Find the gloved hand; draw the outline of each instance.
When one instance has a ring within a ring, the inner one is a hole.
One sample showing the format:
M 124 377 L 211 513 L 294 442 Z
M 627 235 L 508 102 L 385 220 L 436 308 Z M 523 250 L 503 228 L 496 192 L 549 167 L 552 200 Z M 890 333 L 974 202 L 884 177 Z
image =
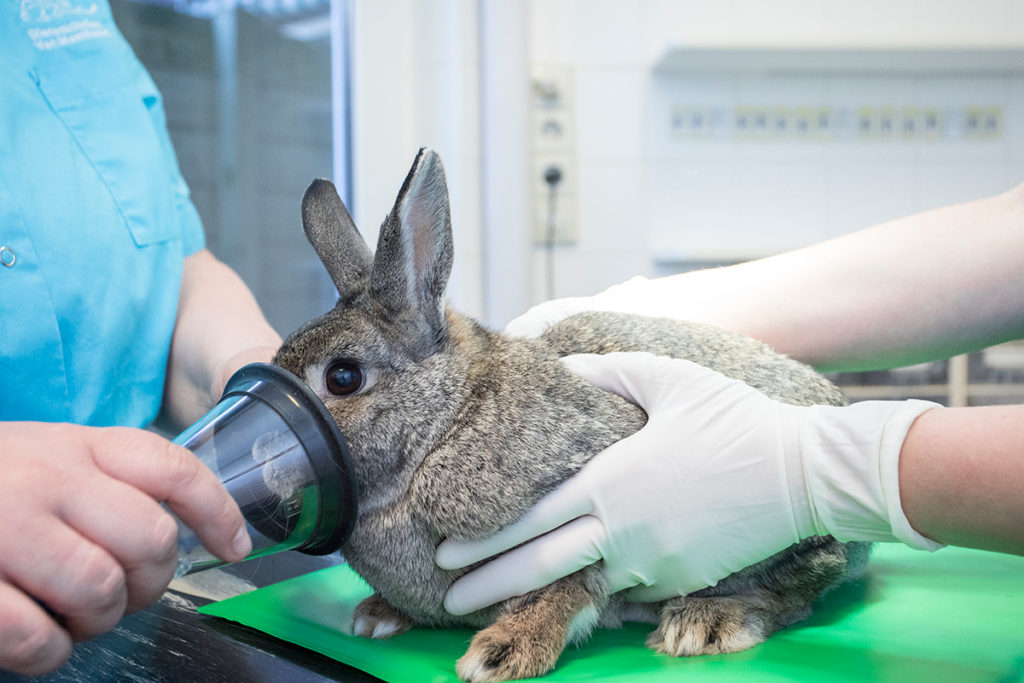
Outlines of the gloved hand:
M 655 316 L 684 318 L 669 301 L 685 301 L 687 297 L 671 295 L 669 279 L 651 280 L 638 276 L 623 283 L 615 285 L 596 295 L 585 297 L 569 297 L 550 300 L 532 307 L 507 325 L 504 331 L 510 335 L 527 338 L 537 338 L 551 325 L 574 314 L 586 311 L 605 311 Z
M 442 568 L 456 569 L 515 548 L 459 579 L 448 591 L 444 607 L 453 614 L 464 614 L 544 585 L 601 560 L 612 591 L 628 589 L 629 600 L 654 601 L 702 589 L 809 536 L 831 534 L 840 540 L 901 541 L 913 547 L 934 549 L 940 546 L 911 529 L 899 500 L 898 459 L 903 440 L 914 418 L 937 405 L 922 401 L 866 402 L 847 407 L 798 407 L 779 403 L 744 384 L 687 361 L 631 353 L 571 356 L 563 360 L 575 373 L 643 407 L 650 419 L 641 431 L 609 447 L 517 521 L 489 539 L 477 542 L 443 541 L 435 559 Z

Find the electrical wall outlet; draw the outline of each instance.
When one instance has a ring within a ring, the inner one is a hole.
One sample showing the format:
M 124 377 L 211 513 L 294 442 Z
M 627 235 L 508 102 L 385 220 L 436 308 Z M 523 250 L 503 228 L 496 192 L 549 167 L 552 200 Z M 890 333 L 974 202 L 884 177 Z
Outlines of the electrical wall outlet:
M 531 191 L 534 209 L 533 232 L 533 241 L 537 244 L 551 244 L 564 245 L 575 244 L 579 241 L 577 214 L 576 192 L 568 189 L 577 187 L 573 157 L 569 154 L 553 154 L 535 155 L 532 171 Z M 558 179 L 553 197 L 549 180 L 551 172 L 557 174 Z
M 572 69 L 564 65 L 535 65 L 531 75 L 532 121 L 533 127 L 531 144 L 532 162 L 531 198 L 533 211 L 532 235 L 535 244 L 571 245 L 579 241 L 577 198 L 577 183 L 576 140 L 573 83 Z M 545 173 L 550 169 L 557 169 L 560 177 L 553 187 L 554 194 L 552 211 L 552 184 L 545 179 Z
M 562 109 L 555 111 L 534 111 L 533 118 L 532 146 L 535 154 L 548 153 L 574 153 L 573 123 L 567 111 Z

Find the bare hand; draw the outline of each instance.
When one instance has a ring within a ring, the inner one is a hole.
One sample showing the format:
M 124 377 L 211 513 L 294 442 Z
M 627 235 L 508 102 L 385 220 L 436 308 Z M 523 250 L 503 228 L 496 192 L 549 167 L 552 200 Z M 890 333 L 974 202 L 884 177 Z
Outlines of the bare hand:
M 159 599 L 176 569 L 177 523 L 158 503 L 164 502 L 184 523 L 194 529 L 206 547 L 226 561 L 243 560 L 251 546 L 239 509 L 215 477 L 191 452 L 146 431 L 124 428 L 93 428 L 59 424 L 16 422 L 0 424 L 0 525 L 0 605 L 0 668 L 34 676 L 56 669 L 69 658 L 73 641 L 87 639 L 112 629 L 124 614 L 141 609 Z

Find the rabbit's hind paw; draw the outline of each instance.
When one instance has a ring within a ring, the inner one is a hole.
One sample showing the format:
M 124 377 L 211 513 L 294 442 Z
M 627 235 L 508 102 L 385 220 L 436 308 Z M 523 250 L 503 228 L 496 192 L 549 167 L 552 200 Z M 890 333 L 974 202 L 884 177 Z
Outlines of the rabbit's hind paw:
M 353 613 L 353 633 L 357 636 L 378 639 L 385 639 L 406 631 L 413 627 L 413 622 L 406 616 L 383 599 L 374 594 L 360 602 Z
M 747 649 L 764 641 L 770 633 L 766 628 L 763 612 L 745 600 L 729 597 L 695 598 L 681 597 L 665 602 L 659 627 L 647 637 L 647 646 L 659 652 L 673 656 L 688 656 L 737 652 Z
M 563 648 L 564 639 L 546 638 L 533 631 L 525 632 L 511 628 L 499 621 L 475 635 L 465 655 L 456 662 L 456 670 L 461 680 L 476 683 L 515 680 L 543 675 L 553 668 Z
M 474 636 L 465 655 L 456 662 L 456 670 L 461 680 L 475 683 L 512 680 L 542 676 L 554 668 L 567 641 L 578 642 L 586 638 L 594 627 L 607 600 L 605 594 L 590 591 L 588 581 L 594 580 L 586 570 L 559 580 L 552 584 L 505 603 L 501 616 L 491 625 Z

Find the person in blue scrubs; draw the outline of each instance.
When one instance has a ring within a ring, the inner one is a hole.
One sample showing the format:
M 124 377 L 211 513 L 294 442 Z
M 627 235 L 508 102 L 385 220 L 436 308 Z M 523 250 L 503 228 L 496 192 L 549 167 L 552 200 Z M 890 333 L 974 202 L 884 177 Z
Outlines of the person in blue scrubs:
M 829 534 L 846 541 L 898 542 L 925 551 L 953 545 L 1024 555 L 1024 404 L 945 408 L 926 401 L 864 401 L 845 407 L 796 407 L 774 401 L 747 386 L 689 362 L 638 353 L 565 358 L 571 370 L 641 406 L 649 416 L 645 428 L 605 450 L 514 524 L 483 541 L 443 541 L 436 554 L 439 566 L 455 570 L 502 554 L 460 578 L 447 592 L 445 607 L 461 615 L 539 587 L 600 561 L 610 588 L 638 601 L 658 600 L 702 589 L 809 536 Z M 703 322 L 761 339 L 780 351 L 823 370 L 844 371 L 894 367 L 948 357 L 1024 337 L 1024 183 L 995 196 L 920 213 L 791 252 L 741 264 L 649 280 L 638 277 L 596 295 L 544 302 L 508 325 L 509 333 L 536 337 L 552 323 L 581 310 L 607 310 Z
M 241 279 L 205 249 L 203 231 L 168 138 L 160 93 L 115 26 L 106 0 L 13 0 L 0 4 L 0 288 L 0 536 L 0 668 L 34 675 L 57 668 L 69 657 L 72 642 L 112 629 L 123 614 L 157 600 L 175 569 L 176 522 L 158 503 L 163 501 L 219 555 L 231 562 L 245 557 L 250 545 L 238 508 L 213 476 L 187 451 L 144 429 L 160 414 L 179 426 L 188 424 L 214 404 L 231 372 L 248 362 L 268 360 L 281 342 Z

